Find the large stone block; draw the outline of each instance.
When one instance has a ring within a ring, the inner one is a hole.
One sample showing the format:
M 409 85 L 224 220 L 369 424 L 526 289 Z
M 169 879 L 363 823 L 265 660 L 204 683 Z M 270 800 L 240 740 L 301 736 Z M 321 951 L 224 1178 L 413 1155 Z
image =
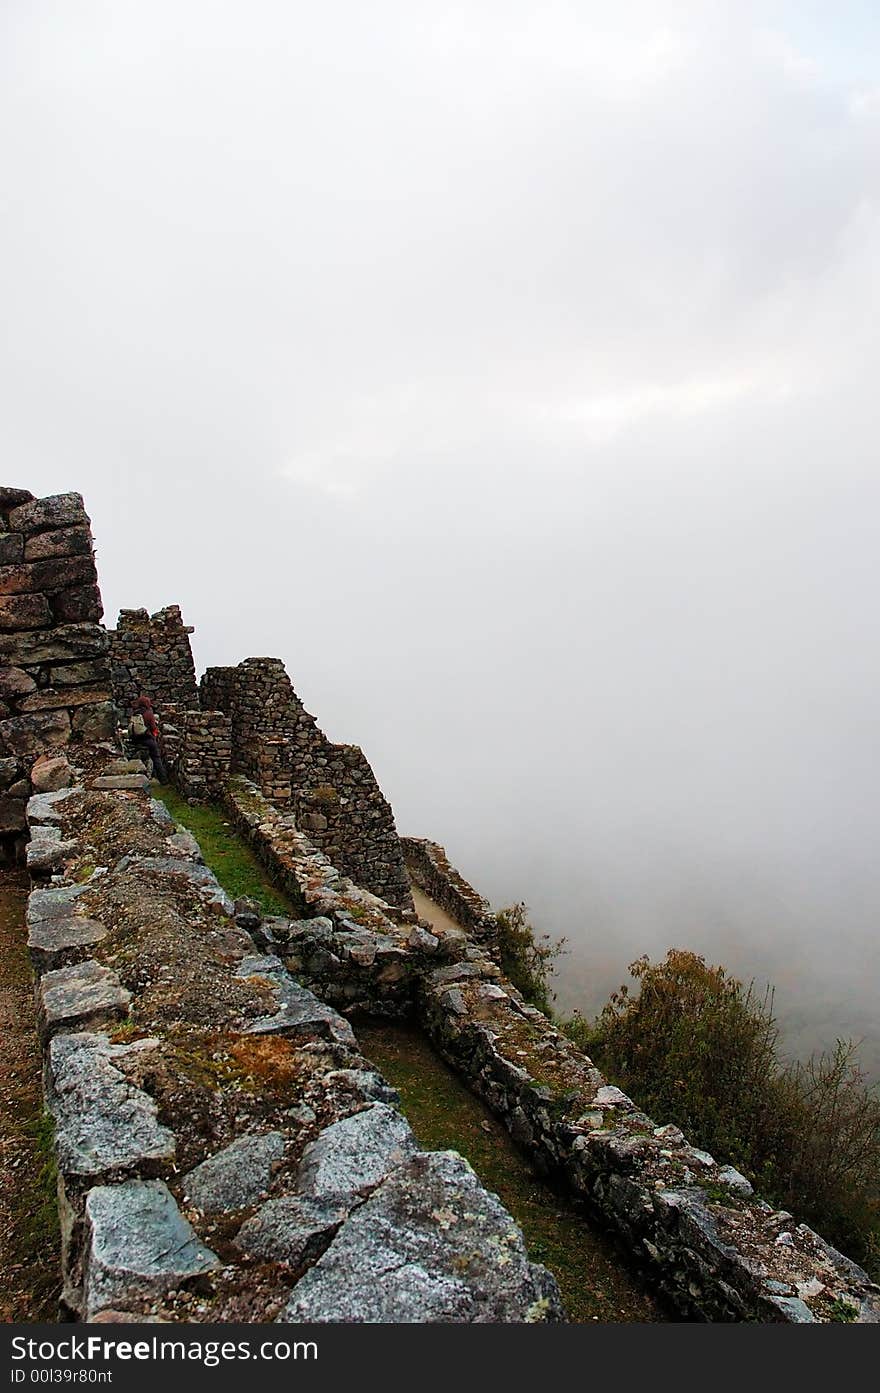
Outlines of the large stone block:
M 45 663 L 73 661 L 102 656 L 108 653 L 110 641 L 108 632 L 95 623 L 72 623 L 58 626 L 50 632 L 0 634 L 0 662 L 23 666 L 32 666 Z
M 76 915 L 39 921 L 30 926 L 27 941 L 32 961 L 38 973 L 55 970 L 89 955 L 91 949 L 106 937 L 106 927 L 99 921 Z
M 110 691 L 105 688 L 74 687 L 57 690 L 51 687 L 43 687 L 18 700 L 18 710 L 23 713 L 76 707 L 110 702 Z
M 187 1202 L 209 1214 L 242 1209 L 252 1205 L 265 1196 L 270 1184 L 274 1165 L 284 1155 L 285 1143 L 283 1135 L 277 1131 L 258 1135 L 244 1136 L 205 1161 L 183 1178 Z
M 72 720 L 72 730 L 76 738 L 91 743 L 114 740 L 116 735 L 116 713 L 113 703 L 109 701 L 81 707 L 74 712 Z
M 149 1175 L 175 1158 L 175 1140 L 172 1132 L 157 1121 L 157 1103 L 147 1094 L 129 1082 L 113 1061 L 144 1049 L 144 1041 L 122 1046 L 112 1046 L 106 1035 L 91 1033 L 57 1035 L 49 1044 L 47 1080 L 47 1104 L 55 1125 L 55 1143 L 59 1169 L 66 1179 L 118 1179 L 127 1174 Z
M 401 1164 L 416 1150 L 416 1142 L 408 1123 L 397 1111 L 383 1104 L 377 1104 L 328 1126 L 305 1149 L 299 1168 L 298 1191 L 314 1199 L 348 1198 L 369 1192 L 396 1166 Z
M 11 630 L 28 630 L 50 625 L 52 616 L 47 597 L 39 593 L 31 595 L 10 595 L 0 596 L 0 629 Z
M 546 1269 L 529 1262 L 521 1232 L 495 1195 L 483 1189 L 468 1163 L 455 1152 L 419 1153 L 393 1172 L 346 1221 L 322 1257 L 298 1283 L 280 1320 L 297 1322 L 408 1323 L 447 1322 L 478 1323 L 531 1323 L 563 1320 L 564 1315 L 556 1281 Z
M 0 699 L 13 704 L 33 693 L 37 690 L 37 684 L 29 674 L 20 668 L 12 666 L 0 666 Z
M 49 749 L 67 744 L 70 738 L 70 719 L 67 711 L 51 711 L 18 716 L 0 721 L 0 739 L 13 754 L 26 757 L 38 755 Z
M 184 1219 L 166 1185 L 161 1181 L 129 1181 L 119 1185 L 96 1187 L 89 1192 L 85 1207 L 86 1249 L 84 1265 L 84 1318 L 88 1321 L 110 1307 L 135 1313 L 143 1304 L 220 1267 L 218 1257 L 200 1241 L 189 1223 Z
M 122 1018 L 127 1014 L 131 998 L 130 993 L 122 986 L 117 973 L 90 959 L 44 974 L 39 985 L 39 1001 L 42 1024 L 47 1034 L 82 1025 L 100 1025 Z
M 55 622 L 59 624 L 88 621 L 99 622 L 103 614 L 103 605 L 97 583 L 64 590 L 52 597 L 52 611 Z
M 89 526 L 89 519 L 85 512 L 82 496 L 77 493 L 67 493 L 25 502 L 11 510 L 8 516 L 9 530 L 28 534 L 70 527 Z
M 78 686 L 97 685 L 109 687 L 111 678 L 109 661 L 105 659 L 57 665 L 53 664 L 51 672 L 51 685 L 55 688 Z
M 82 525 L 41 533 L 22 541 L 23 547 L 23 559 L 27 561 L 79 555 L 92 555 L 92 541 L 90 529 L 87 525 Z
M 95 583 L 96 576 L 93 558 L 89 555 L 55 558 L 0 567 L 0 595 L 27 594 L 39 592 L 49 595 L 75 587 Z
M 61 755 L 52 757 L 44 755 L 35 762 L 31 770 L 31 783 L 36 794 L 54 792 L 68 787 L 73 783 L 74 777 L 73 771 L 65 756 Z
M 292 1267 L 315 1261 L 325 1250 L 347 1215 L 348 1207 L 343 1204 L 314 1200 L 294 1195 L 268 1201 L 240 1228 L 235 1240 L 236 1246 L 248 1256 L 265 1261 L 285 1262 Z

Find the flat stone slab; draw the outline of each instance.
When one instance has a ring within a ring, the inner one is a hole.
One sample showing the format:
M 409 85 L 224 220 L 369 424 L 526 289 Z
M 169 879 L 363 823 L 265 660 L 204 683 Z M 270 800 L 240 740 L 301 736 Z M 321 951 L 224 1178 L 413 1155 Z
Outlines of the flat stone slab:
M 94 1033 L 56 1035 L 49 1045 L 47 1084 L 47 1105 L 55 1123 L 55 1142 L 59 1168 L 64 1177 L 117 1178 L 126 1172 L 149 1173 L 159 1165 L 172 1162 L 175 1152 L 175 1134 L 157 1122 L 157 1104 L 149 1095 L 129 1082 L 113 1061 L 153 1044 L 143 1041 L 113 1047 L 106 1035 Z
M 144 791 L 148 789 L 150 781 L 144 772 L 140 774 L 110 775 L 99 776 L 92 781 L 91 787 L 96 790 L 123 791 Z
M 356 1039 L 350 1023 L 341 1015 L 292 978 L 278 957 L 270 955 L 246 955 L 239 966 L 235 976 L 242 977 L 259 976 L 271 982 L 276 990 L 277 1010 L 250 1023 L 242 1031 L 246 1034 L 316 1035 L 356 1048 Z
M 135 863 L 142 872 L 173 875 L 185 878 L 203 901 L 220 909 L 231 917 L 234 912 L 233 902 L 222 888 L 213 872 L 206 866 L 172 856 L 156 856 L 133 859 L 124 858 L 119 864 L 118 870 Z
M 305 1149 L 300 1164 L 297 1187 L 300 1193 L 316 1199 L 348 1198 L 368 1193 L 395 1167 L 406 1161 L 418 1147 L 406 1118 L 392 1108 L 380 1102 L 326 1127 Z
M 419 1153 L 394 1171 L 344 1223 L 322 1257 L 298 1282 L 280 1320 L 286 1322 L 409 1323 L 444 1322 L 495 1323 L 559 1321 L 564 1318 L 556 1281 L 545 1268 L 529 1262 L 521 1232 L 495 1195 L 485 1190 L 466 1161 L 455 1152 Z
M 136 774 L 143 777 L 145 770 L 145 765 L 139 760 L 118 759 L 113 761 L 106 766 L 101 777 L 115 777 Z
M 34 924 L 55 918 L 66 918 L 76 913 L 76 899 L 88 889 L 86 883 L 77 885 L 33 890 L 28 899 L 26 913 L 26 921 L 29 928 Z
M 88 1193 L 85 1206 L 86 1245 L 84 1267 L 84 1320 L 89 1321 L 104 1309 L 137 1310 L 139 1306 L 221 1266 L 217 1256 L 200 1241 L 179 1210 L 167 1186 L 160 1180 L 142 1181 L 136 1180 L 117 1185 L 95 1187 Z
M 65 861 L 75 856 L 81 847 L 76 839 L 62 840 L 60 836 L 60 829 L 47 827 L 34 830 L 43 835 L 33 835 L 27 847 L 26 856 L 26 864 L 28 871 L 35 875 L 48 874 L 59 869 Z M 55 836 L 46 835 L 53 832 Z
M 106 937 L 107 930 L 103 922 L 79 916 L 41 920 L 29 928 L 27 943 L 35 966 L 40 973 L 62 967 L 82 949 L 89 948 Z
M 235 1240 L 236 1246 L 248 1256 L 263 1260 L 284 1262 L 293 1267 L 315 1261 L 325 1250 L 348 1214 L 347 1205 L 298 1196 L 286 1196 L 269 1201 L 241 1226 Z
M 183 1178 L 187 1201 L 207 1213 L 216 1213 L 241 1209 L 253 1205 L 266 1195 L 271 1182 L 273 1165 L 284 1155 L 285 1137 L 278 1131 L 240 1138 L 202 1163 Z
M 27 801 L 26 814 L 28 824 L 32 827 L 37 825 L 57 823 L 61 822 L 61 814 L 58 810 L 58 805 L 78 790 L 74 788 L 65 788 L 59 790 L 35 794 Z
M 201 864 L 202 859 L 200 846 L 196 838 L 188 830 L 174 833 L 166 838 L 166 842 L 173 852 L 181 856 L 191 858 Z
M 79 1024 L 99 1024 L 126 1017 L 132 995 L 122 986 L 117 973 L 90 959 L 43 974 L 39 984 L 39 998 L 44 1027 L 50 1033 Z

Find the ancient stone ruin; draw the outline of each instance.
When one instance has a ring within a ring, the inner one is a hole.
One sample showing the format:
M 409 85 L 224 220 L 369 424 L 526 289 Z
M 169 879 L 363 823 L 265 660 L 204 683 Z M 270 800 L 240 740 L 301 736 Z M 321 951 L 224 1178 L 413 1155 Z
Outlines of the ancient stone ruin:
M 689 1320 L 801 1323 L 880 1321 L 880 1292 L 863 1271 L 795 1217 L 759 1199 L 740 1172 L 689 1143 L 678 1128 L 649 1119 L 505 979 L 493 956 L 491 910 L 433 842 L 397 838 L 393 816 L 360 749 L 330 744 L 300 703 L 280 661 L 261 657 L 208 671 L 196 689 L 188 633 L 178 610 L 126 611 L 113 639 L 104 631 L 88 520 L 76 493 L 35 501 L 25 490 L 0 489 L 0 752 L 6 851 L 24 855 L 32 879 L 25 930 L 35 975 L 48 1109 L 53 1120 L 64 1283 L 62 1315 L 73 1320 L 245 1321 L 544 1322 L 564 1319 L 555 1278 L 530 1256 L 516 1223 L 457 1153 L 420 1148 L 389 1085 L 361 1054 L 349 1018 L 353 1012 L 418 1022 L 438 1051 L 499 1117 L 536 1168 L 578 1197 L 597 1224 L 614 1233 L 643 1280 Z M 113 713 L 144 686 L 176 718 L 175 777 L 184 796 L 220 802 L 290 908 L 265 916 L 250 902 L 231 903 L 194 840 L 153 797 L 144 767 L 121 749 Z M 455 922 L 442 926 L 417 918 L 405 867 Z

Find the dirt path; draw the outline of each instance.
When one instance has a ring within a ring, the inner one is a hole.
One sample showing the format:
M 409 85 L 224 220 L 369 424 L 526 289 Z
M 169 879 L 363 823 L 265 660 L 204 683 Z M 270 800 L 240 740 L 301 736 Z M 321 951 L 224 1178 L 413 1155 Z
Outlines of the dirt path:
M 4 1322 L 54 1321 L 57 1317 L 60 1271 L 54 1178 L 51 1168 L 49 1140 L 43 1120 L 40 1049 L 36 1029 L 33 986 L 24 930 L 24 910 L 27 891 L 27 878 L 18 873 L 0 870 L 0 1274 L 0 1319 Z

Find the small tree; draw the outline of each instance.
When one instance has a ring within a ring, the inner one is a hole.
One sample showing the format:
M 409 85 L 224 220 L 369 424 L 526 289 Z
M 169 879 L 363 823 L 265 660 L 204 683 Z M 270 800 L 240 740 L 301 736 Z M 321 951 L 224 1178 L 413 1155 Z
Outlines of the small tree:
M 538 934 L 527 918 L 527 906 L 522 901 L 496 913 L 497 937 L 502 969 L 513 984 L 529 1002 L 535 1005 L 548 1016 L 552 1015 L 551 1001 L 556 997 L 549 985 L 555 960 L 565 951 L 565 938 L 553 942 L 547 933 Z

